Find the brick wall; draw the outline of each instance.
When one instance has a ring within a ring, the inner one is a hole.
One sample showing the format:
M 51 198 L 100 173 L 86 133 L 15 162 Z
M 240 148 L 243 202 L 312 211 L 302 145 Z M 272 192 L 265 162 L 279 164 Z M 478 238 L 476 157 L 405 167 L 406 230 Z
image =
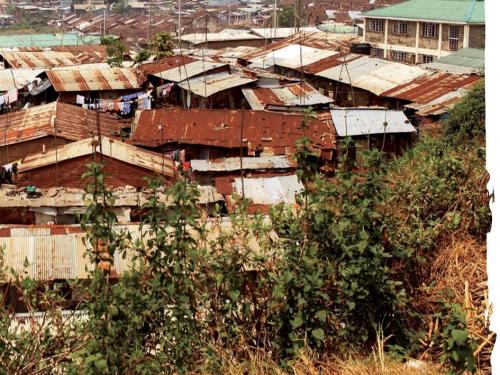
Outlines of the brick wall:
M 420 23 L 420 33 L 421 33 L 419 41 L 419 48 L 438 50 L 439 46 L 439 24 L 436 24 L 436 38 L 426 37 L 422 35 L 424 27 L 424 23 Z M 444 27 L 446 25 L 443 25 L 443 29 Z
M 45 145 L 47 151 L 56 147 L 57 146 L 61 146 L 69 142 L 69 141 L 59 137 L 54 138 L 54 137 L 49 136 L 34 140 L 23 142 L 16 144 L 0 147 L 0 164 L 7 164 L 14 161 L 24 158 L 28 155 L 35 154 L 39 153 L 43 151 L 43 145 Z
M 469 40 L 469 47 L 472 48 L 485 48 L 485 26 L 483 25 L 471 25 L 470 27 Z
M 383 43 L 385 39 L 384 38 L 384 33 L 382 32 L 373 32 L 366 30 L 365 29 L 366 37 L 366 42 L 370 43 Z
M 38 188 L 49 188 L 59 186 L 78 188 L 83 188 L 88 184 L 88 180 L 82 180 L 81 177 L 86 170 L 86 164 L 93 161 L 93 156 L 89 155 L 61 162 L 56 166 L 55 164 L 28 171 L 18 175 L 16 182 L 21 186 L 34 185 Z M 127 185 L 138 187 L 148 186 L 143 177 L 152 177 L 156 174 L 148 170 L 107 157 L 103 157 L 105 178 L 106 184 L 110 187 L 121 187 Z
M 389 21 L 388 36 L 388 44 L 401 45 L 411 47 L 415 47 L 416 43 L 416 22 L 407 22 L 407 28 L 408 32 L 406 35 L 394 34 L 394 28 L 397 21 Z

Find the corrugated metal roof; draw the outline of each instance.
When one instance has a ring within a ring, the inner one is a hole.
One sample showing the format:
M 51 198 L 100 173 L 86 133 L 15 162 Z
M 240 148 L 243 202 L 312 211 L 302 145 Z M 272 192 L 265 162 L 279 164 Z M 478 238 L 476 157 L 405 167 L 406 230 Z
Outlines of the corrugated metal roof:
M 308 83 L 302 82 L 274 88 L 259 87 L 255 88 L 243 88 L 242 91 L 245 97 L 253 110 L 262 110 L 269 109 L 270 106 L 285 107 L 295 107 L 312 106 L 333 103 L 332 99 L 321 94 L 310 85 Z
M 26 47 L 33 46 L 44 47 L 62 45 L 75 45 L 96 44 L 100 44 L 100 37 L 93 35 L 80 35 L 76 33 L 66 33 L 62 34 L 56 33 L 47 33 L 45 34 L 18 34 L 0 35 L 0 48 L 5 47 Z
M 300 193 L 303 189 L 303 185 L 295 174 L 288 176 L 283 176 L 256 178 L 235 178 L 233 185 L 234 191 L 239 195 L 243 194 L 242 185 L 244 188 L 245 198 L 250 200 L 255 204 L 273 205 L 281 203 L 292 204 L 296 203 L 296 195 Z
M 130 142 L 134 144 L 153 147 L 168 143 L 193 144 L 230 148 L 239 148 L 241 144 L 251 152 L 258 150 L 263 150 L 275 155 L 286 154 L 294 150 L 296 141 L 303 136 L 309 137 L 312 141 L 312 147 L 318 150 L 332 150 L 335 146 L 335 135 L 332 125 L 327 121 L 313 119 L 304 130 L 302 123 L 304 117 L 300 115 L 261 111 L 172 109 L 166 110 L 138 111 L 133 126 L 134 130 Z M 240 133 L 243 126 L 243 134 Z
M 172 56 L 165 57 L 155 61 L 141 64 L 139 68 L 140 71 L 147 75 L 150 74 L 155 74 L 169 70 L 181 67 L 192 62 L 196 61 L 196 60 L 184 54 L 180 55 Z
M 322 77 L 354 86 L 371 92 L 377 95 L 379 95 L 400 85 L 406 84 L 416 78 L 431 74 L 431 72 L 418 67 L 367 56 L 362 57 L 349 61 L 345 64 L 336 66 L 317 73 L 316 75 Z
M 418 109 L 420 115 L 439 114 L 446 112 L 455 102 L 459 100 L 472 85 L 479 81 L 483 77 L 476 75 L 461 75 L 442 72 L 434 72 L 433 74 L 419 77 L 410 82 L 396 87 L 380 94 L 382 96 L 391 97 L 414 102 L 407 107 Z
M 49 68 L 61 66 L 77 65 L 81 63 L 77 57 L 73 53 L 69 52 L 41 51 L 43 52 L 17 52 L 1 53 L 1 56 L 14 68 Z
M 279 50 L 289 45 L 295 44 L 318 49 L 323 49 L 336 52 L 349 52 L 351 44 L 360 40 L 360 37 L 344 34 L 336 34 L 321 32 L 316 32 L 312 33 L 299 33 L 292 36 L 256 49 L 247 54 L 239 57 L 242 61 L 249 62 L 257 58 L 267 55 L 273 51 Z
M 242 169 L 244 170 L 275 169 L 287 169 L 295 167 L 296 163 L 286 156 L 263 156 L 261 157 L 244 157 L 240 159 L 239 157 L 233 157 L 210 160 L 191 160 L 191 167 L 193 171 L 200 172 L 225 172 L 234 171 Z
M 416 20 L 422 20 L 437 21 L 453 23 L 458 23 L 485 24 L 484 1 L 480 0 L 409 0 L 397 4 L 368 11 L 363 14 L 364 17 Z
M 0 115 L 0 147 L 23 142 L 51 135 L 53 135 L 70 140 L 81 140 L 97 134 L 96 116 L 95 111 L 87 110 L 74 105 L 58 102 L 53 102 L 48 104 L 32 107 L 25 110 Z M 119 120 L 110 114 L 100 113 L 99 118 L 101 135 L 109 137 L 118 137 L 121 128 L 130 126 L 131 120 Z
M 298 30 L 294 27 L 281 27 L 277 28 L 254 28 L 250 29 L 252 33 L 266 39 L 282 38 L 286 38 L 291 36 L 299 32 L 306 32 L 311 33 L 316 32 L 320 32 L 319 28 L 313 27 L 302 27 Z
M 59 279 L 87 279 L 90 271 L 96 268 L 85 254 L 90 247 L 86 238 L 86 233 L 78 226 L 54 226 L 11 227 L 5 226 L 0 227 L 0 247 L 5 247 L 5 267 L 11 268 L 18 273 L 21 278 L 28 277 L 42 281 L 47 281 Z M 232 235 L 234 241 L 243 242 L 247 248 L 256 253 L 260 253 L 262 249 L 258 238 L 251 234 L 241 236 L 233 231 L 233 223 L 225 217 L 220 219 L 204 219 L 200 224 L 206 227 L 206 240 L 201 240 L 197 231 L 188 228 L 194 238 L 200 240 L 200 246 L 207 245 L 221 236 Z M 122 258 L 123 253 L 119 251 L 114 254 L 112 269 L 112 276 L 119 276 L 132 267 L 133 255 L 132 251 L 127 251 L 125 259 Z M 145 241 L 150 237 L 149 229 L 146 225 L 142 228 L 137 224 L 126 224 L 113 227 L 117 232 L 126 230 L 131 234 L 132 240 Z M 282 187 L 290 189 L 290 182 L 284 181 Z M 250 262 L 244 266 L 249 269 L 255 266 Z M 276 233 L 271 231 L 270 235 L 276 238 Z M 27 260 L 28 266 L 24 267 Z
M 175 176 L 175 166 L 172 160 L 159 154 L 139 148 L 129 144 L 102 136 L 102 154 L 111 158 L 169 176 Z M 28 171 L 67 160 L 82 156 L 91 155 L 95 152 L 101 152 L 101 147 L 94 148 L 94 137 L 80 141 L 71 143 L 58 148 L 57 150 L 50 150 L 45 153 L 30 155 L 18 162 L 18 172 L 20 175 Z
M 192 78 L 204 73 L 207 73 L 215 69 L 220 68 L 227 66 L 227 63 L 222 63 L 203 61 L 192 61 L 182 66 L 172 67 L 167 70 L 158 72 L 153 74 L 156 77 L 161 78 L 168 81 L 176 82 L 180 82 L 188 78 Z
M 298 44 L 290 44 L 279 49 L 271 51 L 261 56 L 253 58 L 248 62 L 252 63 L 248 66 L 251 68 L 257 68 L 266 69 L 275 65 L 286 67 L 292 69 L 298 68 L 302 66 L 308 65 L 336 54 L 338 53 L 335 51 L 310 47 Z
M 346 108 L 344 109 L 337 109 L 331 110 L 332 117 L 337 134 L 341 137 L 366 135 L 398 133 L 409 133 L 416 132 L 416 130 L 402 111 L 398 111 L 383 109 L 372 109 Z M 387 123 L 386 127 L 383 123 Z
M 54 209 L 71 208 L 85 208 L 89 202 L 83 199 L 85 190 L 76 188 L 67 188 L 61 187 L 45 189 L 37 187 L 37 191 L 41 193 L 41 197 L 33 198 L 28 197 L 24 188 L 4 185 L 0 189 L 0 207 L 5 208 L 14 207 L 12 208 L 27 207 L 31 209 L 50 207 Z M 130 186 L 126 186 L 112 189 L 115 200 L 114 207 L 136 207 L 140 202 L 144 202 L 152 197 L 153 191 L 147 188 L 139 191 L 134 187 Z M 223 196 L 216 191 L 215 187 L 203 185 L 199 185 L 198 188 L 200 195 L 197 203 L 203 205 L 224 200 Z M 156 191 L 158 200 L 168 206 L 173 204 L 170 197 L 167 197 L 162 191 Z
M 37 69 L 0 69 L 0 91 L 7 91 L 14 88 L 18 88 L 19 89 L 30 83 L 34 81 L 37 76 L 43 72 L 43 70 Z
M 244 40 L 256 40 L 263 39 L 262 37 L 251 33 L 252 32 L 235 32 L 223 31 L 225 32 L 211 33 L 197 33 L 182 35 L 181 37 L 181 41 L 186 42 L 192 45 L 202 44 L 206 42 L 206 41 L 211 42 L 235 41 Z
M 439 58 L 437 61 L 430 63 L 420 65 L 426 68 L 444 71 L 446 71 L 450 73 L 461 74 L 484 73 L 485 65 L 485 51 L 482 49 L 465 48 L 449 55 Z
M 222 91 L 236 87 L 242 86 L 257 81 L 258 79 L 238 74 L 233 74 L 226 72 L 209 75 L 205 75 L 200 77 L 188 79 L 179 83 L 178 86 L 197 95 L 204 97 L 208 97 Z
M 129 68 L 113 68 L 106 64 L 87 64 L 83 65 L 60 68 L 55 68 L 45 71 L 48 77 L 55 90 L 59 92 L 98 91 L 114 90 L 135 89 L 140 88 L 137 72 L 133 69 Z

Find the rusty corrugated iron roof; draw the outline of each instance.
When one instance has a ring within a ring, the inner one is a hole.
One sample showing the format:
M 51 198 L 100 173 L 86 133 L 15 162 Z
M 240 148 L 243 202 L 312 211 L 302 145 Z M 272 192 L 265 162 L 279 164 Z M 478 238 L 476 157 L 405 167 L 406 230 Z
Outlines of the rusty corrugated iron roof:
M 54 68 L 45 72 L 56 92 L 72 92 L 99 91 L 114 90 L 139 89 L 140 87 L 137 71 L 131 68 L 118 68 L 111 67 L 107 64 L 87 64 L 61 68 Z
M 273 109 L 273 107 L 297 107 L 312 106 L 333 103 L 332 99 L 321 94 L 310 85 L 304 82 L 299 83 L 295 83 L 278 87 L 267 87 L 243 88 L 242 91 L 245 97 L 253 110 L 258 110 Z
M 7 52 L 1 53 L 1 55 L 6 62 L 13 68 L 47 68 L 76 65 L 80 64 L 80 61 L 73 53 L 69 52 L 42 51 L 40 52 Z
M 89 46 L 91 45 L 69 46 L 61 45 L 63 46 L 57 46 L 45 48 L 27 47 L 9 48 L 4 48 L 0 49 L 0 54 L 14 69 L 45 68 L 62 67 L 81 64 L 98 63 L 102 62 L 107 58 L 106 51 L 106 46 L 101 45 Z
M 167 110 L 138 111 L 133 125 L 134 131 L 130 142 L 137 145 L 156 147 L 166 143 L 194 144 L 230 148 L 239 148 L 241 144 L 249 150 L 249 154 L 261 151 L 276 155 L 282 155 L 290 153 L 295 149 L 295 142 L 302 137 L 309 137 L 313 142 L 312 146 L 317 150 L 331 150 L 335 148 L 335 135 L 332 122 L 327 120 L 312 119 L 306 128 L 302 127 L 303 116 L 299 115 L 260 111 L 232 110 L 212 110 L 175 109 Z
M 101 139 L 101 145 L 96 148 L 95 143 L 96 138 L 88 138 L 80 141 L 67 144 L 54 150 L 50 150 L 46 152 L 27 156 L 23 160 L 18 162 L 18 172 L 20 176 L 25 172 L 35 169 L 67 160 L 84 156 L 91 155 L 95 152 L 102 152 L 102 155 L 158 173 L 173 177 L 175 174 L 175 166 L 172 160 L 157 153 L 142 149 L 120 141 L 103 136 Z
M 339 52 L 349 52 L 351 44 L 361 41 L 359 37 L 345 34 L 335 34 L 320 32 L 314 32 L 312 33 L 299 33 L 285 39 L 269 44 L 264 47 L 259 48 L 247 54 L 240 57 L 239 60 L 247 62 L 258 57 L 268 54 L 269 52 L 278 50 L 291 44 L 298 44 L 312 48 L 329 50 Z
M 74 105 L 58 102 L 54 102 L 48 104 L 37 106 L 21 111 L 0 115 L 0 147 L 27 141 L 51 135 L 56 135 L 59 137 L 75 141 L 80 140 L 97 135 L 96 115 L 95 111 L 88 110 Z M 101 134 L 108 137 L 119 137 L 119 133 L 121 128 L 130 126 L 130 120 L 120 120 L 109 114 L 105 113 L 99 113 L 99 122 Z
M 410 101 L 419 104 L 427 104 L 439 98 L 475 83 L 483 77 L 476 75 L 464 75 L 441 72 L 436 73 L 419 77 L 405 84 L 400 85 L 384 92 L 380 94 L 382 96 L 391 97 Z
M 139 68 L 140 71 L 147 75 L 150 74 L 156 74 L 163 71 L 166 71 L 173 68 L 178 68 L 197 60 L 190 57 L 182 55 L 177 56 L 171 56 L 163 58 L 153 62 L 147 63 L 142 64 Z

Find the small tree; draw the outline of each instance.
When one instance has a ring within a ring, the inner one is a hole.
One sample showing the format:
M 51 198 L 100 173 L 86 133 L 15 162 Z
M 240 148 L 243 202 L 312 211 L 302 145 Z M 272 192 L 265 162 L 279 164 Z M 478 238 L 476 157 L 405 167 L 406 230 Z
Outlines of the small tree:
M 164 32 L 160 32 L 156 34 L 152 43 L 153 50 L 157 58 L 161 58 L 171 56 L 173 55 L 173 43 L 172 36 L 168 33 Z
M 281 27 L 293 27 L 295 24 L 294 19 L 295 21 L 295 7 L 291 5 L 288 5 L 283 7 L 280 11 L 278 15 L 278 26 Z
M 107 58 L 106 62 L 111 66 L 117 67 L 121 67 L 123 63 L 125 48 L 124 43 L 118 38 L 110 36 L 101 37 L 101 44 L 106 46 L 106 50 Z
M 468 142 L 477 138 L 484 139 L 485 135 L 485 90 L 484 79 L 477 83 L 458 104 L 449 112 L 449 116 L 444 123 L 444 128 L 446 136 L 450 138 L 453 143 L 460 142 Z

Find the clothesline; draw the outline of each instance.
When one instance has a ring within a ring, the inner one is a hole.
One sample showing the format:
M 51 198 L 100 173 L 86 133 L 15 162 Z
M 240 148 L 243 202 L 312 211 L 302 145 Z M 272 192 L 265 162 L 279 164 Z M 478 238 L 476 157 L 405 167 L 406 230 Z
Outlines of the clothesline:
M 137 109 L 142 110 L 151 110 L 151 97 L 149 92 L 141 92 L 123 96 L 117 99 L 102 99 L 86 98 L 81 95 L 77 95 L 76 99 L 76 103 L 87 109 L 97 109 L 102 111 L 119 112 L 124 115 L 127 115 L 131 113 L 133 103 L 137 103 Z

